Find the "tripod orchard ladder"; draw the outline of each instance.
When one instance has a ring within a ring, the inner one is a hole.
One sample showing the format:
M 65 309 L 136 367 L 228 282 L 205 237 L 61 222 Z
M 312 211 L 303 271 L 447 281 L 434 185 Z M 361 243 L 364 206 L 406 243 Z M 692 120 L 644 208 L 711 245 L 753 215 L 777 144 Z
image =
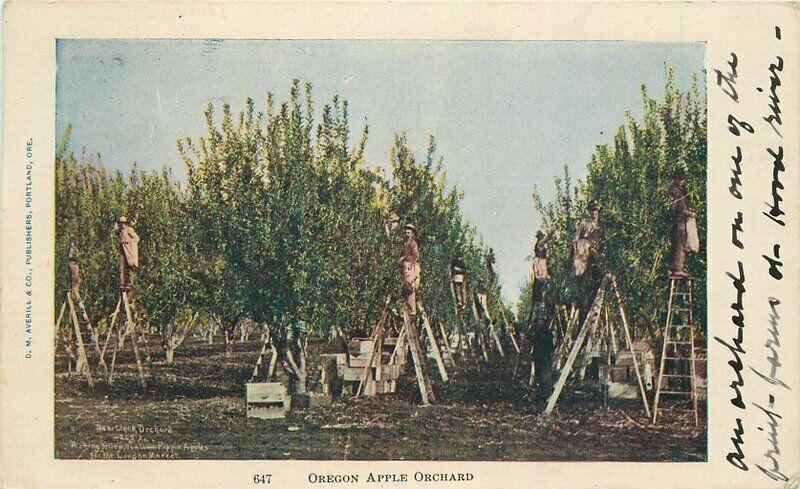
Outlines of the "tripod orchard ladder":
M 147 374 L 143 363 L 138 339 L 137 322 L 133 316 L 134 306 L 126 290 L 121 290 L 119 304 L 124 307 L 125 317 L 125 321 L 120 323 L 118 334 L 119 341 L 114 343 L 114 349 L 112 353 L 112 360 L 109 372 L 109 384 L 113 383 L 114 370 L 116 362 L 117 350 L 124 346 L 124 340 L 127 335 L 130 335 L 142 390 L 146 392 L 147 384 L 146 378 Z M 112 320 L 110 327 L 114 327 L 114 320 Z M 113 317 L 116 319 L 116 310 Z
M 463 361 L 464 357 L 464 349 L 476 368 L 480 369 L 480 363 L 476 353 L 471 344 L 467 331 L 462 320 L 459 302 L 456 298 L 456 294 L 454 285 L 451 274 L 450 283 L 450 288 L 452 296 L 454 312 L 454 332 L 456 336 L 455 352 Z
M 403 307 L 402 313 L 403 321 L 403 328 L 406 333 L 406 339 L 410 348 L 414 365 L 416 377 L 419 385 L 422 405 L 429 405 L 436 402 L 434 394 L 424 361 L 424 355 L 420 343 L 418 330 L 407 307 Z
M 582 327 L 578 336 L 573 344 L 564 366 L 549 398 L 543 414 L 550 414 L 553 410 L 575 362 L 580 351 L 587 336 L 593 336 L 598 324 L 601 310 L 606 290 L 609 280 L 609 276 L 604 276 L 597 291 L 593 302 L 587 314 Z
M 73 299 L 73 294 L 71 290 L 67 292 L 65 300 L 61 307 L 59 315 L 56 322 L 55 330 L 58 335 L 59 328 L 66 309 L 68 307 L 70 317 L 77 346 L 77 358 L 75 368 L 77 373 L 82 373 L 86 376 L 89 387 L 94 386 L 94 381 L 90 367 L 88 357 L 83 339 L 83 333 L 76 311 L 75 301 Z M 78 298 L 81 302 L 81 308 L 86 320 L 87 328 L 91 334 L 93 330 L 91 323 L 88 318 L 85 307 L 82 302 L 79 295 Z
M 512 341 L 512 343 L 518 355 L 520 353 L 520 349 L 519 344 L 516 338 L 515 331 L 514 329 L 507 319 L 503 306 L 502 301 L 501 303 L 498 298 L 498 303 L 501 315 L 503 321 L 508 335 Z
M 588 339 L 595 338 L 597 332 L 601 314 L 606 300 L 605 296 L 609 285 L 613 288 L 628 348 L 632 358 L 633 366 L 643 403 L 645 412 L 649 417 L 650 413 L 645 388 L 633 343 L 626 315 L 622 303 L 622 299 L 615 276 L 608 272 L 603 278 L 598 288 L 593 302 L 587 314 L 579 333 L 574 342 L 570 344 L 569 354 L 562 369 L 558 380 L 554 386 L 553 391 L 548 400 L 544 413 L 549 415 L 553 410 L 580 352 L 584 349 L 584 359 L 588 358 L 589 346 L 583 343 Z M 610 330 L 608 334 L 614 334 Z
M 414 320 L 421 316 L 432 343 L 432 348 L 438 352 L 434 337 L 424 310 L 418 301 L 419 315 L 411 315 L 405 305 L 402 310 L 403 325 L 397 339 L 397 343 L 389 361 L 390 365 L 395 361 L 401 364 L 405 361 L 406 348 L 410 349 L 421 397 L 421 404 L 426 406 L 435 403 L 435 396 L 425 364 L 425 355 L 420 343 L 419 331 Z M 374 370 L 380 380 L 381 372 L 381 351 L 387 328 L 391 319 L 391 313 L 389 309 L 391 298 L 387 297 L 386 305 L 381 313 L 370 338 L 374 343 L 367 363 L 361 376 L 356 396 L 359 397 L 362 393 L 366 383 L 370 377 L 370 372 Z M 444 366 L 439 353 L 437 357 L 437 363 L 442 370 Z M 442 378 L 446 380 L 446 371 Z
M 449 378 L 442 355 L 432 328 L 430 324 L 430 320 L 422 303 L 418 300 L 418 308 L 421 316 L 423 329 L 424 332 L 427 336 L 429 341 L 430 351 L 433 353 L 442 381 L 447 382 Z M 446 344 L 447 340 L 445 335 L 444 341 Z
M 695 425 L 699 424 L 696 379 L 696 360 L 693 312 L 692 279 L 685 277 L 670 277 L 670 292 L 668 302 L 668 311 L 663 336 L 663 344 L 653 412 L 653 424 L 657 422 L 659 411 L 659 403 L 662 394 L 690 397 L 691 407 L 688 411 L 693 413 Z
M 373 344 L 368 361 L 365 366 L 356 392 L 355 397 L 360 397 L 364 390 L 366 384 L 370 379 L 370 375 L 374 370 L 375 380 L 381 380 L 382 371 L 381 360 L 386 329 L 388 323 L 390 318 L 390 312 L 388 307 L 384 307 L 370 337 Z

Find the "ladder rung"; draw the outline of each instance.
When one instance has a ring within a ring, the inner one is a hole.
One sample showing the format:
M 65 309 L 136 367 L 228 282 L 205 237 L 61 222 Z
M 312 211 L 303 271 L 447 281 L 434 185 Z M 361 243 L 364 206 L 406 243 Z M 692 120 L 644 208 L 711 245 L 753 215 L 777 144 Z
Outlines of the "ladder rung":
M 685 395 L 692 395 L 694 394 L 690 391 L 668 391 L 662 390 L 661 389 L 660 394 L 666 394 Z
M 684 378 L 692 378 L 692 375 L 686 374 L 662 374 L 662 377 Z
M 669 340 L 667 343 L 668 345 L 671 344 L 675 345 L 680 344 L 687 344 L 691 345 L 693 343 L 690 341 L 683 341 Z
M 670 324 L 669 327 L 672 328 L 679 328 L 681 329 L 690 328 L 694 325 L 686 324 Z
M 679 357 L 665 356 L 664 359 L 667 360 L 675 360 L 692 361 L 692 358 L 688 357 Z

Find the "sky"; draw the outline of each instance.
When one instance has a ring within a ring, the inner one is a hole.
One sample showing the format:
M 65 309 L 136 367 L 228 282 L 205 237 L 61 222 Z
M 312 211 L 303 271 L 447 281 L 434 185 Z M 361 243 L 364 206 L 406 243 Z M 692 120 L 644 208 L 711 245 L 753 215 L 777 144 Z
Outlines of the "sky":
M 203 108 L 210 102 L 218 107 L 227 101 L 237 113 L 250 96 L 263 111 L 269 91 L 280 101 L 286 100 L 292 78 L 312 83 L 317 115 L 336 93 L 348 100 L 355 143 L 364 124 L 369 124 L 366 165 L 387 167 L 394 134 L 405 132 L 417 159 L 424 158 L 429 134 L 434 134 L 449 185 L 456 185 L 464 194 L 462 213 L 495 251 L 505 298 L 514 303 L 530 272 L 533 237 L 541 222 L 533 207 L 532 190 L 535 184 L 546 199 L 553 195 L 553 180 L 567 164 L 575 178 L 583 178 L 595 146 L 611 142 L 617 127 L 625 123 L 627 110 L 636 118 L 642 113 L 641 85 L 645 84 L 651 97 L 662 97 L 667 67 L 674 68 L 676 87 L 687 90 L 694 71 L 704 85 L 704 43 L 663 43 L 608 41 L 432 41 L 182 40 L 61 40 L 57 41 L 56 136 L 58 140 L 69 122 L 73 125 L 71 148 L 78 154 L 100 154 L 106 167 L 127 171 L 135 161 L 142 169 L 170 167 L 178 180 L 186 174 L 174 141 L 188 136 L 194 138 L 204 134 Z

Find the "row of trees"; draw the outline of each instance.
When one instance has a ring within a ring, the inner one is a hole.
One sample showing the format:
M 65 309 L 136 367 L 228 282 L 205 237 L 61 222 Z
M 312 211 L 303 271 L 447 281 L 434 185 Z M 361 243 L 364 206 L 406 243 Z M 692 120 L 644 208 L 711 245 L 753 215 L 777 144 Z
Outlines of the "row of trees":
M 231 352 L 235 328 L 244 320 L 271 325 L 277 340 L 287 337 L 288 325 L 303 324 L 316 335 L 329 336 L 339 328 L 350 336 L 368 334 L 387 297 L 400 298 L 396 263 L 399 238 L 386 232 L 386 221 L 391 212 L 418 226 L 423 279 L 419 295 L 429 312 L 450 325 L 453 313 L 447 268 L 454 253 L 462 251 L 474 281 L 486 279 L 483 265 L 485 246 L 459 212 L 461 193 L 448 187 L 433 137 L 423 160 L 414 158 L 404 134 L 396 136 L 389 160 L 391 175 L 370 167 L 363 157 L 369 130 L 365 127 L 353 145 L 346 101 L 336 98 L 322 109 L 320 121 L 315 114 L 311 86 L 294 80 L 287 101 L 277 106 L 271 93 L 262 112 L 251 98 L 237 115 L 226 103 L 218 114 L 210 104 L 205 110 L 206 134 L 196 139 L 184 138 L 176 144 L 187 171 L 184 183 L 175 181 L 168 170 L 145 172 L 134 167 L 128 173 L 106 171 L 100 159 L 77 158 L 69 149 L 70 127 L 65 133 L 56 153 L 56 301 L 62 301 L 69 283 L 66 261 L 70 242 L 75 243 L 84 278 L 83 297 L 104 331 L 104 320 L 117 304 L 117 257 L 113 219 L 123 214 L 134 220 L 140 238 L 140 267 L 135 276 L 134 297 L 142 325 L 161 338 L 169 360 L 185 335 L 186 328 L 208 319 L 220 324 Z M 499 298 L 499 287 L 495 285 L 491 294 Z M 501 307 L 499 300 L 492 300 L 493 308 Z
M 628 313 L 638 334 L 658 338 L 666 315 L 668 287 L 667 271 L 670 254 L 670 202 L 665 193 L 677 168 L 684 168 L 687 178 L 686 186 L 692 206 L 698 213 L 698 232 L 701 239 L 700 252 L 687 256 L 687 270 L 696 276 L 694 314 L 697 328 L 701 335 L 705 333 L 706 279 L 705 235 L 707 227 L 706 200 L 706 105 L 695 75 L 689 92 L 676 90 L 671 70 L 667 76 L 664 100 L 657 101 L 649 96 L 646 88 L 642 85 L 643 117 L 638 121 L 627 112 L 628 124 L 619 127 L 611 144 L 598 145 L 589 163 L 586 181 L 575 184 L 566 165 L 562 177 L 555 179 L 555 198 L 546 203 L 536 187 L 533 193 L 535 210 L 541 217 L 544 231 L 552 236 L 549 246 L 550 272 L 553 279 L 547 291 L 547 301 L 558 304 L 571 304 L 585 294 L 594 294 L 585 283 L 572 275 L 572 239 L 589 200 L 599 203 L 601 236 L 598 248 L 598 264 L 604 272 L 613 272 L 618 281 Z M 525 287 L 518 309 L 519 316 L 525 318 L 531 307 L 530 282 Z

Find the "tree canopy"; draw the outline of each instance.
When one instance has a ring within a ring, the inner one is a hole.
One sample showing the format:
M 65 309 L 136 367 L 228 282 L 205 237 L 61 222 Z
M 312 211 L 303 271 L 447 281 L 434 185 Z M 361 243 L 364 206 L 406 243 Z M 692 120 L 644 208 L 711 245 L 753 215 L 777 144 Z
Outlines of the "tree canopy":
M 570 304 L 581 295 L 594 292 L 580 289 L 584 285 L 572 275 L 572 239 L 590 199 L 598 203 L 601 233 L 597 256 L 600 269 L 615 274 L 621 290 L 625 307 L 638 333 L 658 337 L 666 315 L 668 288 L 667 272 L 670 246 L 670 203 L 665 192 L 677 168 L 685 170 L 687 189 L 692 208 L 697 212 L 698 233 L 701 238 L 699 253 L 687 254 L 687 270 L 695 276 L 694 315 L 698 333 L 704 335 L 706 303 L 706 271 L 705 240 L 707 225 L 706 202 L 706 106 L 695 76 L 690 90 L 685 93 L 675 89 L 671 70 L 667 76 L 664 99 L 660 102 L 652 98 L 642 85 L 643 116 L 639 121 L 627 112 L 628 124 L 619 127 L 611 143 L 598 145 L 588 165 L 586 181 L 574 183 L 566 164 L 562 176 L 554 180 L 555 198 L 546 203 L 536 187 L 533 192 L 534 208 L 540 214 L 544 231 L 552 236 L 548 246 L 551 280 L 546 297 L 551 303 Z M 527 283 L 517 311 L 524 318 L 531 306 L 530 283 Z
M 347 102 L 337 97 L 323 107 L 318 121 L 312 98 L 312 86 L 293 81 L 288 99 L 278 105 L 269 93 L 262 111 L 251 98 L 237 115 L 225 103 L 218 112 L 210 103 L 205 110 L 205 135 L 177 140 L 178 151 L 187 171 L 185 181 L 177 182 L 168 170 L 143 172 L 134 165 L 128 173 L 108 173 L 100 158 L 76 157 L 68 148 L 71 128 L 64 134 L 56 156 L 56 264 L 56 300 L 62 300 L 69 284 L 66 257 L 70 241 L 77 245 L 88 307 L 99 314 L 109 314 L 117 300 L 117 262 L 113 219 L 124 214 L 135 221 L 140 243 L 140 268 L 136 271 L 134 293 L 146 326 L 157 331 L 172 328 L 194 311 L 217 316 L 229 334 L 241 318 L 275 324 L 299 319 L 324 336 L 335 326 L 353 335 L 368 333 L 388 295 L 400 300 L 397 264 L 399 237 L 385 231 L 390 212 L 418 226 L 423 278 L 420 296 L 429 311 L 447 322 L 452 314 L 448 267 L 453 254 L 461 252 L 475 280 L 486 280 L 482 263 L 487 250 L 475 231 L 460 215 L 461 193 L 454 187 L 448 187 L 433 136 L 424 158 L 417 160 L 410 149 L 405 134 L 396 135 L 387 165 L 364 161 L 369 128 L 364 127 L 353 144 Z M 492 291 L 499 297 L 499 285 Z

